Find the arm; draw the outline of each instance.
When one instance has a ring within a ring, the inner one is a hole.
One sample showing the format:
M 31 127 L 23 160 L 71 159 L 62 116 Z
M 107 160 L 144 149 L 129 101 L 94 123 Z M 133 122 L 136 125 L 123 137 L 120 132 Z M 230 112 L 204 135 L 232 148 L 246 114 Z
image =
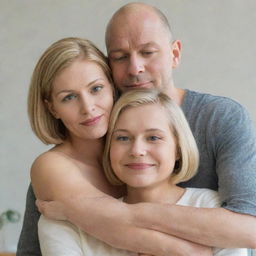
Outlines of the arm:
M 150 228 L 164 232 L 198 243 L 221 248 L 232 248 L 236 247 L 243 248 L 256 248 L 256 243 L 255 231 L 256 227 L 256 220 L 254 216 L 245 215 L 232 212 L 223 208 L 198 208 L 186 206 L 161 206 L 157 209 L 150 205 L 137 205 L 136 211 L 140 213 L 137 216 L 137 224 Z M 167 221 L 174 219 L 176 221 Z
M 199 139 L 206 141 L 206 147 L 207 153 L 203 155 L 203 160 L 207 162 L 209 161 L 208 155 L 214 155 L 216 172 L 218 177 L 219 193 L 223 208 L 211 209 L 203 209 L 188 207 L 172 206 L 169 210 L 169 218 L 176 221 L 171 223 L 166 220 L 161 224 L 156 224 L 175 235 L 196 242 L 217 247 L 242 247 L 255 248 L 256 244 L 256 199 L 255 195 L 256 183 L 256 137 L 254 127 L 248 115 L 247 111 L 238 104 L 230 100 L 223 102 L 219 102 L 215 105 L 205 106 L 202 112 L 206 113 L 203 119 L 207 119 L 206 126 L 202 129 L 206 131 L 204 137 Z M 163 227 L 167 222 L 170 226 L 166 228 Z M 145 220 L 142 216 L 139 222 Z M 201 168 L 200 172 L 207 172 Z M 150 219 L 147 224 L 150 225 Z
M 86 232 L 116 248 L 153 255 L 170 255 L 174 256 L 189 255 L 193 256 L 194 255 L 212 255 L 212 250 L 210 247 L 206 247 L 182 239 L 149 229 L 139 227 L 135 226 L 132 220 L 133 213 L 137 210 L 131 205 L 127 205 L 117 200 L 107 196 L 102 197 L 81 198 L 77 201 L 72 200 L 69 206 L 70 211 L 66 211 L 66 208 L 63 203 L 54 201 L 48 202 L 38 200 L 37 204 L 41 212 L 48 217 L 58 219 L 73 220 L 77 218 L 76 225 L 81 224 L 83 228 Z M 69 213 L 71 217 L 65 216 L 65 211 Z M 79 212 L 84 214 L 82 218 L 79 216 Z M 89 217 L 91 221 L 84 221 Z
M 48 156 L 46 160 L 44 157 L 37 160 L 33 166 L 31 176 L 36 196 L 41 199 L 48 200 L 52 199 L 57 201 L 65 206 L 64 208 L 72 209 L 68 218 L 73 223 L 78 226 L 88 233 L 114 247 L 127 250 L 161 256 L 162 255 L 211 255 L 211 249 L 207 247 L 163 234 L 159 232 L 135 226 L 133 218 L 134 214 L 132 207 L 103 193 L 96 188 L 85 179 L 82 173 L 71 162 L 59 161 L 54 157 Z M 44 212 L 43 206 L 40 211 Z M 47 190 L 43 189 L 47 186 Z M 140 242 L 143 238 L 143 243 Z
M 221 248 L 230 247 L 242 247 L 254 248 L 256 239 L 252 236 L 256 227 L 255 217 L 231 212 L 222 208 L 198 208 L 186 206 L 170 205 L 158 205 L 146 203 L 123 206 L 129 211 L 131 225 L 145 229 L 145 228 L 159 231 L 197 243 Z M 111 235 L 105 234 L 109 237 L 105 237 L 102 233 L 98 238 L 107 242 L 115 247 L 127 248 L 130 239 L 126 240 L 121 237 L 115 237 L 114 234 L 119 234 L 124 232 L 121 228 L 123 222 L 127 222 L 128 218 L 124 215 L 124 211 L 113 202 L 111 198 L 81 198 L 77 200 L 74 197 L 73 204 L 69 203 L 69 207 L 57 202 L 39 202 L 39 209 L 50 218 L 66 218 L 73 223 L 97 237 L 100 234 L 93 233 L 100 231 L 93 228 L 99 225 L 97 228 L 102 227 L 102 231 L 107 230 L 112 230 Z M 91 227 L 85 220 L 93 214 L 93 219 L 90 220 Z M 104 210 L 107 204 L 112 211 L 108 211 Z M 98 223 L 97 219 L 101 219 L 103 223 Z M 139 249 L 134 247 L 133 252 Z M 136 237 L 131 231 L 131 236 Z M 109 225 L 103 224 L 107 221 Z M 115 221 L 114 227 L 111 227 Z M 129 221 L 126 226 L 129 227 Z M 113 213 L 117 213 L 116 217 Z M 111 220 L 112 216 L 115 219 Z M 239 235 L 239 241 L 237 238 Z
M 202 187 L 206 184 L 210 187 L 219 186 L 219 195 L 224 209 L 203 209 L 185 208 L 186 212 L 182 212 L 182 208 L 173 206 L 171 215 L 179 224 L 182 223 L 179 227 L 169 227 L 169 232 L 178 235 L 186 234 L 187 239 L 200 242 L 199 235 L 195 235 L 203 233 L 205 243 L 220 247 L 227 246 L 255 247 L 256 239 L 255 219 L 256 211 L 256 172 L 256 140 L 255 129 L 246 111 L 238 104 L 230 100 L 215 99 L 208 104 L 200 105 L 200 102 L 190 102 L 190 108 L 196 109 L 195 104 L 199 104 L 199 112 L 191 111 L 188 116 L 191 120 L 191 126 L 197 139 L 201 155 L 201 159 L 199 173 L 193 180 L 197 187 Z M 195 217 L 198 223 L 192 222 Z M 194 183 L 190 182 L 190 186 L 195 186 Z M 181 215 L 183 219 L 179 221 Z
M 23 224 L 17 248 L 17 256 L 41 256 L 40 248 L 38 239 L 37 230 L 37 225 L 39 218 L 40 214 L 37 209 L 35 205 L 35 196 L 31 186 L 31 184 L 28 189 L 26 201 L 26 208 L 24 216 Z
M 220 191 L 221 200 L 227 204 L 226 209 L 222 208 L 214 209 L 203 209 L 191 207 L 174 206 L 156 206 L 148 204 L 142 204 L 129 206 L 134 209 L 131 214 L 136 215 L 132 217 L 134 223 L 139 227 L 147 228 L 157 230 L 195 242 L 217 247 L 241 247 L 256 248 L 256 222 L 255 217 L 250 215 L 256 214 L 256 204 L 255 199 L 256 177 L 255 173 L 256 167 L 256 143 L 254 129 L 246 114 L 243 109 L 235 110 L 231 109 L 228 113 L 219 113 L 219 116 L 224 116 L 223 122 L 229 125 L 218 132 L 209 131 L 209 138 L 213 135 L 218 141 L 218 146 L 213 146 L 218 149 L 217 160 L 217 173 L 219 177 Z M 70 221 L 79 225 L 82 229 L 86 230 L 85 218 L 80 217 L 85 215 L 87 210 L 83 205 L 82 200 L 74 199 L 73 203 L 78 206 L 73 208 L 69 202 L 65 207 L 65 215 L 67 215 Z M 232 176 L 232 182 L 229 181 Z M 242 181 L 242 185 L 238 182 Z M 217 124 L 215 121 L 215 128 Z

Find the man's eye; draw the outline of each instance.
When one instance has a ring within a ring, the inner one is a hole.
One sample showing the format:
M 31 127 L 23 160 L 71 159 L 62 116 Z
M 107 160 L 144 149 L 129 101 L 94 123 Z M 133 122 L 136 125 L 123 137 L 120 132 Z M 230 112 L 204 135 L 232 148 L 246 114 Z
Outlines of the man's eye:
M 143 51 L 142 54 L 144 56 L 150 56 L 154 54 L 156 52 L 154 51 Z
M 117 136 L 116 139 L 118 141 L 128 141 L 129 139 L 129 137 L 127 136 Z
M 145 55 L 150 55 L 154 53 L 151 51 L 146 51 L 142 53 Z
M 100 91 L 104 88 L 103 87 L 102 85 L 96 85 L 98 86 L 94 86 L 92 89 L 92 92 L 95 93 Z
M 118 56 L 110 58 L 114 61 L 121 61 L 127 59 L 127 55 L 121 55 L 123 56 Z
M 66 96 L 65 96 L 62 101 L 65 101 L 63 102 L 68 101 L 69 101 L 77 97 L 75 94 L 70 94 Z

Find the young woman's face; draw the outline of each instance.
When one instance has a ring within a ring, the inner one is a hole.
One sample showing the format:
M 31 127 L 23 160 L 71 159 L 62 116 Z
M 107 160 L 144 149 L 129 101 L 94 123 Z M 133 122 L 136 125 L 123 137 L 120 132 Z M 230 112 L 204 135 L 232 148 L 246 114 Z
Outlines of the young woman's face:
M 176 147 L 176 141 L 170 129 L 168 118 L 165 110 L 159 104 L 149 104 L 136 107 L 132 107 L 127 109 L 122 112 L 117 121 L 111 141 L 110 154 L 110 159 L 112 167 L 117 177 L 129 186 L 135 188 L 139 188 L 152 187 L 160 185 L 163 183 L 169 183 L 170 175 L 173 171 L 175 162 L 177 158 Z
M 53 82 L 52 101 L 48 104 L 52 113 L 56 118 L 61 119 L 63 123 L 69 132 L 70 136 L 85 139 L 97 139 L 104 136 L 108 127 L 109 116 L 113 105 L 113 94 L 112 87 L 101 67 L 97 64 L 91 61 L 79 59 L 72 63 L 69 67 L 65 69 L 55 78 Z

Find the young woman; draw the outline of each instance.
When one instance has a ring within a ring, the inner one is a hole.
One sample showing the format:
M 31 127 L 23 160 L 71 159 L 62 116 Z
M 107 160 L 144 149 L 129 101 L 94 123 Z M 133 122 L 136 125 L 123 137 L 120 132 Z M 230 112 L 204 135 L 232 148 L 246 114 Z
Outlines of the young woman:
M 211 190 L 191 188 L 184 189 L 175 185 L 180 182 L 188 180 L 195 175 L 198 164 L 198 151 L 195 141 L 182 111 L 168 96 L 155 90 L 139 90 L 126 93 L 116 103 L 111 115 L 104 156 L 104 164 L 106 176 L 113 185 L 121 185 L 126 184 L 126 194 L 121 200 L 129 204 L 134 204 L 143 202 L 165 204 L 177 204 L 182 206 L 211 207 L 219 207 L 219 201 L 217 193 Z M 116 255 L 138 255 L 127 251 L 115 249 L 90 236 L 68 223 L 52 221 L 42 217 L 39 224 L 40 230 L 40 239 L 43 250 L 43 255 Z M 223 249 L 213 248 L 213 255 L 224 256 L 240 256 L 247 255 L 247 249 Z M 146 243 L 142 237 L 139 243 Z M 52 246 L 48 246 L 51 240 Z
M 147 227 L 140 221 L 141 216 L 133 205 L 126 204 L 114 198 L 123 195 L 123 188 L 110 185 L 104 174 L 102 166 L 102 159 L 104 144 L 104 136 L 107 131 L 110 112 L 112 108 L 114 99 L 114 91 L 112 85 L 111 74 L 105 56 L 88 40 L 77 38 L 67 38 L 56 42 L 45 51 L 36 66 L 31 81 L 28 100 L 28 109 L 31 125 L 33 130 L 40 140 L 47 144 L 56 144 L 53 148 L 39 156 L 34 162 L 31 169 L 31 179 L 36 198 L 44 200 L 56 200 L 72 211 L 70 218 L 75 217 L 74 224 L 78 227 L 82 226 L 87 233 L 115 247 L 137 252 L 142 252 L 157 255 L 165 255 L 174 254 L 181 251 L 209 255 L 209 248 L 155 231 Z M 76 216 L 82 216 L 87 220 L 85 225 L 81 220 Z M 53 245 L 55 240 L 50 240 L 47 246 Z M 142 236 L 145 243 L 137 243 Z M 153 207 L 158 213 L 158 204 Z M 76 255 L 71 253 L 66 251 L 66 255 Z M 44 228 L 40 225 L 39 233 Z M 41 247 L 44 254 L 44 247 L 42 243 Z M 60 238 L 57 231 L 55 237 Z M 61 240 L 66 240 L 61 236 Z

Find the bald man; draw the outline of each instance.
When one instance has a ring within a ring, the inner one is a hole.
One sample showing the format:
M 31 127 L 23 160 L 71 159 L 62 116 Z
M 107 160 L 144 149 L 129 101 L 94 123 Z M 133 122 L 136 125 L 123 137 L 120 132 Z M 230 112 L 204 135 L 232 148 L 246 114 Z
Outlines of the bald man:
M 198 174 L 190 181 L 179 185 L 186 187 L 208 188 L 218 190 L 221 201 L 223 207 L 213 209 L 175 206 L 141 205 L 133 205 L 122 208 L 119 203 L 109 198 L 102 198 L 93 200 L 79 197 L 66 205 L 62 205 L 62 213 L 55 205 L 60 202 L 43 203 L 39 205 L 41 210 L 46 216 L 57 219 L 67 219 L 89 233 L 117 248 L 143 252 L 154 255 L 210 255 L 207 246 L 224 247 L 237 247 L 256 248 L 256 222 L 255 218 L 256 210 L 255 192 L 256 184 L 256 137 L 254 128 L 248 114 L 242 106 L 230 99 L 195 92 L 178 88 L 174 86 L 173 69 L 178 66 L 181 55 L 181 42 L 173 38 L 167 19 L 159 10 L 149 5 L 138 3 L 133 3 L 124 6 L 115 13 L 108 24 L 106 32 L 106 45 L 115 84 L 121 93 L 130 90 L 140 88 L 159 88 L 176 101 L 183 109 L 197 142 L 200 153 L 200 163 Z M 31 188 L 28 193 L 26 213 L 17 255 L 40 255 L 35 224 L 39 217 L 34 205 L 33 193 Z M 138 238 L 143 236 L 143 242 L 138 244 Z M 166 233 L 171 236 L 162 235 L 156 231 Z M 113 211 L 113 218 L 106 212 Z M 28 224 L 33 216 L 33 225 Z

